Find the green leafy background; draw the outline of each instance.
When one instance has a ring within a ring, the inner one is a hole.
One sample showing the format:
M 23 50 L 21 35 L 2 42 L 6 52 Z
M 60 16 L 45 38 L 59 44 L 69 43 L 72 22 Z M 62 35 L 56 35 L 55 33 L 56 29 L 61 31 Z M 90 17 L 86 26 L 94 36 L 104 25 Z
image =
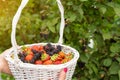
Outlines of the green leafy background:
M 61 0 L 65 10 L 65 21 L 64 40 L 64 44 L 72 47 L 78 50 L 80 54 L 80 57 L 77 64 L 76 69 L 73 76 L 73 80 L 120 80 L 120 0 Z M 59 37 L 59 36 L 60 14 L 55 0 L 29 0 L 29 2 L 23 11 L 17 26 L 17 32 L 16 37 L 18 45 L 30 44 L 34 43 L 45 42 L 57 42 Z M 0 0 L 0 52 L 4 51 L 6 49 L 11 47 L 10 35 L 11 33 L 11 25 L 13 17 L 17 9 L 20 4 L 21 0 Z M 4 74 L 2 74 L 2 76 L 3 80 L 14 80 L 14 78 L 8 75 Z M 95 47 L 91 48 L 87 45 L 90 43 L 90 39 L 94 39 L 94 46 Z

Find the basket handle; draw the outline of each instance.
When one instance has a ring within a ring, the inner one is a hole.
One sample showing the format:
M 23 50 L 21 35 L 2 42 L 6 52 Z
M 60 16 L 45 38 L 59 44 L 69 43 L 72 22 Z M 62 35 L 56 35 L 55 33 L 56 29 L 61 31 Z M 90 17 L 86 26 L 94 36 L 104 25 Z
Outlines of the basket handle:
M 11 42 L 14 52 L 14 56 L 15 60 L 18 60 L 18 57 L 16 53 L 19 51 L 17 51 L 18 47 L 17 49 L 18 45 L 17 47 L 16 36 L 16 26 L 21 14 L 22 10 L 28 2 L 30 0 L 22 0 L 21 4 L 16 13 L 13 19 L 12 23 L 12 27 L 11 38 Z
M 63 34 L 65 25 L 64 14 L 64 9 L 63 5 L 62 5 L 60 0 L 57 0 L 58 5 L 61 15 L 61 21 L 59 33 L 60 37 L 59 36 L 58 44 L 62 44 L 63 42 Z
M 16 35 L 16 26 L 20 17 L 22 11 L 25 6 L 28 2 L 30 0 L 22 0 L 22 1 L 14 17 L 12 22 L 12 26 L 11 39 L 12 46 L 15 51 L 15 53 L 17 52 L 17 48 Z M 65 24 L 64 17 L 64 9 L 62 5 L 60 0 L 56 0 L 61 14 L 61 21 L 59 33 L 60 37 L 59 36 L 58 44 L 62 44 L 63 42 L 63 32 Z M 16 58 L 17 58 L 17 54 L 15 54 Z

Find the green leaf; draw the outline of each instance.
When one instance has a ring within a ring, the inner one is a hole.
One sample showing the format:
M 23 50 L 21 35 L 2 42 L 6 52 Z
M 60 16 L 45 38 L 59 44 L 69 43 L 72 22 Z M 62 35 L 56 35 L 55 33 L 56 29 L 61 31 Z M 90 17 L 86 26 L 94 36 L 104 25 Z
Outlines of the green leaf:
M 85 54 L 81 54 L 80 58 L 82 62 L 88 63 L 86 62 L 88 62 L 88 58 Z
M 91 67 L 96 74 L 98 73 L 98 70 L 95 64 L 91 63 L 91 65 L 90 63 Z
M 96 33 L 94 37 L 95 40 L 94 43 L 95 41 L 98 48 L 99 49 L 101 49 L 102 51 L 104 44 L 105 46 L 104 40 L 101 33 Z
M 84 14 L 83 16 L 84 12 L 82 8 L 83 7 L 79 7 L 78 11 L 80 14 L 80 16 L 81 20 L 84 16 Z
M 110 2 L 108 3 L 107 4 L 107 5 L 113 8 L 116 14 L 116 15 L 120 16 L 120 4 L 114 2 Z
M 88 80 L 85 76 L 81 76 L 81 78 L 79 79 L 84 80 Z M 78 79 L 77 78 L 77 80 L 78 80 Z
M 110 80 L 119 80 L 117 75 L 112 75 L 111 77 L 110 75 Z
M 120 80 L 120 71 L 119 69 L 118 74 L 119 80 Z
M 55 33 L 55 28 L 51 22 L 50 21 L 46 23 L 47 25 L 47 26 L 51 32 Z
M 117 57 L 116 59 L 120 64 L 120 57 Z
M 54 34 L 55 32 L 55 27 L 51 26 L 48 26 L 49 30 L 53 32 Z
M 112 38 L 112 36 L 110 32 L 105 32 L 104 30 L 103 35 L 104 40 Z
M 68 12 L 69 17 L 68 15 L 68 17 L 69 21 L 73 22 L 73 20 L 74 22 L 77 17 L 76 14 L 72 12 Z
M 120 52 L 120 43 L 113 43 L 110 47 L 110 51 L 114 53 L 119 52 Z
M 104 66 L 109 67 L 111 65 L 112 61 L 110 58 L 108 58 L 104 60 L 103 63 Z
M 77 80 L 76 76 L 75 78 L 74 76 L 72 80 Z
M 73 3 L 74 2 L 70 1 L 66 4 L 69 5 L 73 5 Z
M 109 73 L 110 75 L 113 74 L 118 74 L 119 69 L 120 71 L 120 67 L 119 63 L 115 62 L 114 61 L 109 69 Z
M 100 4 L 99 9 L 102 14 L 106 14 L 105 13 L 107 10 L 105 6 L 101 5 Z

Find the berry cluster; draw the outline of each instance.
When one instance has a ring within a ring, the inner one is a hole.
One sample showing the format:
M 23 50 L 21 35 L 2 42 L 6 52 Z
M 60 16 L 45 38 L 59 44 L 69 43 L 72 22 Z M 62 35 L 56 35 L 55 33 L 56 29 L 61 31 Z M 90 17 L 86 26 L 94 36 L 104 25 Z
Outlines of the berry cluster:
M 20 51 L 18 55 L 19 59 L 25 63 L 38 64 L 48 65 L 53 64 L 61 64 L 65 63 L 69 61 L 73 58 L 73 54 L 71 53 L 66 54 L 62 51 L 62 47 L 60 45 L 54 46 L 49 43 L 44 46 L 42 46 L 40 45 L 41 46 L 36 45 L 29 47 L 24 47 L 26 46 L 22 47 L 22 51 L 21 52 Z

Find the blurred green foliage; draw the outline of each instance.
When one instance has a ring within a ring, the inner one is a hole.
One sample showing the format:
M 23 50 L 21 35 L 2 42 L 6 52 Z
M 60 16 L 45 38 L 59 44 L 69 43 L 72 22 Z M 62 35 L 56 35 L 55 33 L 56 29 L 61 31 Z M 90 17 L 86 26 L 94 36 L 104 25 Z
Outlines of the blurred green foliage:
M 76 69 L 75 74 L 74 72 L 73 80 L 120 80 L 120 0 L 61 0 L 64 6 L 65 12 L 65 18 L 66 24 L 64 32 L 64 44 L 73 47 L 79 51 L 80 55 Z M 19 45 L 36 43 L 39 42 L 57 42 L 59 37 L 60 14 L 55 0 L 30 0 L 28 4 L 23 11 L 21 17 L 17 26 L 17 35 L 16 33 L 17 42 Z M 11 47 L 10 37 L 11 29 L 11 22 L 14 15 L 19 5 L 20 1 L 21 0 L 11 0 L 9 1 L 1 1 L 0 0 L 1 4 L 6 4 L 7 7 L 2 7 L 2 9 L 0 5 L 0 52 L 10 47 Z M 87 45 L 90 43 L 90 39 L 94 39 L 94 46 L 95 47 L 91 48 Z M 11 80 L 13 79 L 8 79 Z

